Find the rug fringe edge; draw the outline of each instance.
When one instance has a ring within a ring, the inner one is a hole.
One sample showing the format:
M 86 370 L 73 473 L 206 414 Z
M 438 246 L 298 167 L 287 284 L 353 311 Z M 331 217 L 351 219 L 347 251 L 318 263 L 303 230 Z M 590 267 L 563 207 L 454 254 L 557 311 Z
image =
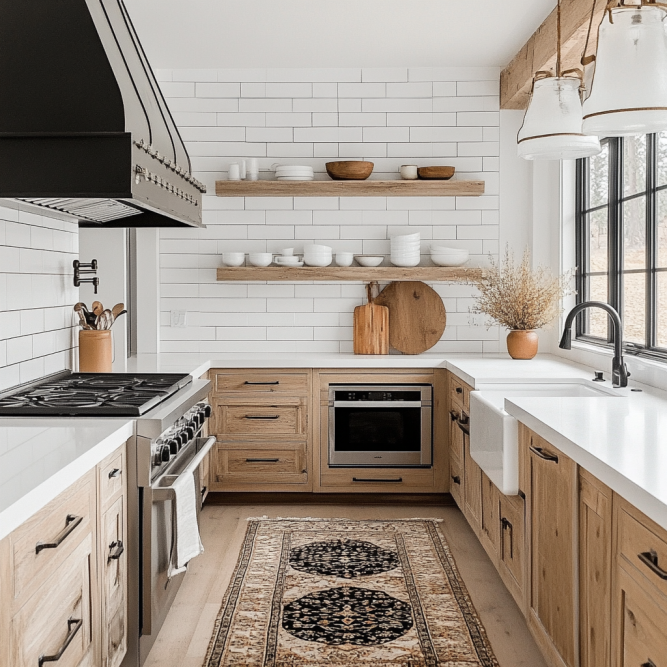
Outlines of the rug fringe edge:
M 308 521 L 312 522 L 325 521 L 341 522 L 345 521 L 350 522 L 365 522 L 369 521 L 384 522 L 420 521 L 429 521 L 435 523 L 443 523 L 445 519 L 434 517 L 417 517 L 385 519 L 355 519 L 340 517 L 271 517 L 265 515 L 260 517 L 249 517 L 245 520 L 249 522 L 254 521 Z

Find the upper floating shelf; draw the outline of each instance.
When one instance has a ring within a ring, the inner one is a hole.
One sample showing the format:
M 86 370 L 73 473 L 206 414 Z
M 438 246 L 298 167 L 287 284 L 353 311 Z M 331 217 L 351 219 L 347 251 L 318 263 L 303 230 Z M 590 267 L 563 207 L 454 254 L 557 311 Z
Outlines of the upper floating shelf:
M 217 281 L 282 281 L 289 282 L 312 281 L 418 281 L 441 282 L 463 282 L 480 280 L 484 275 L 483 270 L 478 268 L 446 267 L 436 267 L 430 266 L 409 268 L 385 266 L 381 267 L 339 267 L 333 266 L 321 268 L 317 267 L 250 267 L 218 267 L 217 272 Z
M 434 180 L 346 181 L 293 181 L 261 180 L 259 181 L 216 181 L 216 196 L 223 197 L 353 197 L 378 196 L 387 197 L 424 196 L 470 197 L 484 195 L 485 181 L 465 181 L 461 180 L 439 181 Z

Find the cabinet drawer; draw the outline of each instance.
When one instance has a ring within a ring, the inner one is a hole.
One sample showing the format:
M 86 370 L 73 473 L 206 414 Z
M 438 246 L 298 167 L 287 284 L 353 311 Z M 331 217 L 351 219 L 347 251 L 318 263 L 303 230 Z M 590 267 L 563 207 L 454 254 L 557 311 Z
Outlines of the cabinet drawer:
M 96 508 L 96 501 L 94 471 L 93 470 L 61 494 L 12 533 L 10 537 L 13 560 L 14 588 L 14 596 L 16 608 L 55 572 L 76 547 L 83 537 L 91 532 L 91 517 L 95 516 Z
M 461 508 L 462 498 L 462 494 L 461 489 L 463 480 L 460 460 L 454 457 L 450 457 L 449 465 L 450 469 L 450 474 L 449 487 L 450 493 L 460 509 Z
M 211 371 L 211 376 L 213 380 L 214 389 L 216 393 L 236 392 L 241 393 L 279 393 L 293 395 L 309 395 L 309 372 L 293 373 L 249 370 L 230 373 L 218 371 Z
M 466 424 L 469 418 L 466 412 L 460 406 L 452 405 L 449 415 L 449 430 L 450 436 L 449 440 L 450 454 L 456 457 L 463 462 L 464 454 L 464 434 L 457 422 Z
M 618 599 L 621 604 L 617 621 L 621 623 L 618 667 L 667 667 L 667 613 L 643 591 L 623 569 L 619 568 L 618 580 L 620 589 Z
M 395 468 L 379 469 L 352 469 L 348 468 L 336 469 L 329 468 L 321 474 L 321 487 L 332 487 L 337 490 L 369 493 L 370 492 L 399 492 L 406 491 L 418 493 L 431 491 L 434 483 L 433 469 L 399 469 Z
M 300 443 L 295 443 L 291 446 L 275 447 L 250 446 L 242 449 L 236 449 L 225 447 L 218 447 L 216 454 L 216 481 L 237 484 L 247 483 L 268 486 L 272 484 L 301 484 L 307 480 L 307 463 L 305 446 Z
M 460 405 L 459 406 L 467 409 L 469 406 L 469 397 L 470 387 L 459 379 L 454 375 L 450 373 L 450 399 L 451 403 Z
M 622 508 L 618 515 L 618 540 L 620 555 L 633 569 L 644 577 L 658 590 L 667 597 L 667 544 L 664 533 L 661 538 Z
M 56 664 L 60 667 L 81 667 L 93 664 L 91 617 L 91 568 L 92 536 L 88 536 L 67 558 L 35 595 L 34 594 L 12 620 L 12 667 L 37 667 L 40 656 L 55 656 L 66 646 Z
M 99 491 L 102 510 L 104 510 L 113 502 L 115 497 L 123 491 L 124 487 L 126 474 L 125 455 L 125 445 L 104 460 L 99 466 Z
M 271 436 L 280 435 L 286 436 L 305 435 L 306 431 L 306 413 L 305 406 L 299 405 L 282 405 L 242 404 L 240 405 L 221 405 L 217 407 L 216 423 L 219 435 L 267 435 Z

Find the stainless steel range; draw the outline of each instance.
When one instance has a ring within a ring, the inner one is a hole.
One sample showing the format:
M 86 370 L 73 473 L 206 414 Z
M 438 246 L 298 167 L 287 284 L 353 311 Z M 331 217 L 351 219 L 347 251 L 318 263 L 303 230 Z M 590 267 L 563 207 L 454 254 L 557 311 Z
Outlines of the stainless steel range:
M 197 491 L 200 495 L 198 467 L 216 440 L 202 436 L 211 408 L 206 401 L 210 386 L 209 381 L 195 380 L 188 374 L 85 374 L 66 371 L 0 393 L 0 416 L 28 417 L 118 417 L 135 419 L 135 432 L 128 445 L 128 529 L 125 547 L 128 559 L 128 650 L 121 667 L 138 667 L 143 664 L 156 638 L 185 574 L 170 575 L 170 566 L 175 548 L 173 483 L 181 475 L 193 475 Z

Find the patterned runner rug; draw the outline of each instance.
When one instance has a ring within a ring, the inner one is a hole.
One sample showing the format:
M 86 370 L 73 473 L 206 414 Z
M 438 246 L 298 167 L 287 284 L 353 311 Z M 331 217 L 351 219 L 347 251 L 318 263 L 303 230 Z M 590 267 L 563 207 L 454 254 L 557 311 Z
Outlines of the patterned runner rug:
M 217 619 L 204 667 L 436 667 L 497 667 L 497 662 L 447 545 L 434 520 L 355 521 L 344 519 L 251 519 L 239 559 Z

